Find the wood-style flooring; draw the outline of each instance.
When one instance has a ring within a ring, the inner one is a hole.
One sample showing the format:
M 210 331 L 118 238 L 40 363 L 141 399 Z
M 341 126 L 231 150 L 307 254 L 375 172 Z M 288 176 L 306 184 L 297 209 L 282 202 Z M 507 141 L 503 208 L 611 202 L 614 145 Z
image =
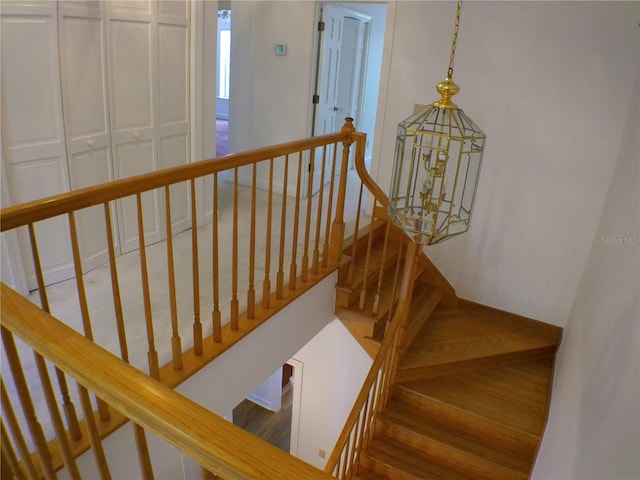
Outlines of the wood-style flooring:
M 290 445 L 292 414 L 292 398 L 293 388 L 290 383 L 283 388 L 282 397 L 282 408 L 277 412 L 271 411 L 247 399 L 243 400 L 233 411 L 233 423 L 243 429 L 288 453 L 290 452 Z

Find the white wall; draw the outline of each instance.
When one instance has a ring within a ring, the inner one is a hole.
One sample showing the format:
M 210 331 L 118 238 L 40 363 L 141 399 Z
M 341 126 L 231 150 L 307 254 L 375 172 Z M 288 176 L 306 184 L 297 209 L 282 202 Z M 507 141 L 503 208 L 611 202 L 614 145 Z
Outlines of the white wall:
M 335 286 L 337 279 L 337 272 L 328 276 L 317 285 L 275 315 L 268 321 L 175 389 L 179 393 L 189 398 L 222 417 L 230 418 L 231 410 L 320 332 L 322 338 L 327 338 L 323 329 L 334 321 Z M 103 443 L 113 478 L 140 478 L 139 468 L 132 431 L 130 424 L 109 436 Z M 182 478 L 201 478 L 191 474 L 198 471 L 192 460 L 183 456 L 181 452 L 152 434 L 147 434 L 150 452 L 156 478 L 171 480 Z M 336 334 L 332 336 L 334 346 L 316 353 L 319 357 L 307 354 L 302 358 L 309 363 L 309 369 L 305 364 L 305 387 L 313 392 L 316 380 L 313 372 L 326 362 L 333 366 L 333 357 L 330 352 L 346 360 L 353 357 L 339 349 L 350 345 Z M 78 459 L 78 465 L 84 478 L 98 478 L 93 455 L 90 450 Z M 356 366 L 347 376 L 336 375 L 327 381 L 339 382 L 344 378 L 357 380 L 360 369 Z M 312 410 L 303 410 L 301 415 L 315 415 Z M 315 387 L 323 389 L 332 383 L 323 383 Z M 336 429 L 332 419 L 326 426 Z M 68 478 L 68 473 L 64 469 L 61 478 Z M 342 394 L 342 390 L 333 388 L 336 394 Z M 361 385 L 353 384 L 358 391 Z
M 459 296 L 561 326 L 565 325 L 591 245 L 619 149 L 624 122 L 630 114 L 628 97 L 638 64 L 638 3 L 632 2 L 475 2 L 463 3 L 454 77 L 462 91 L 453 99 L 487 133 L 487 141 L 473 219 L 469 233 L 428 249 L 428 254 L 457 289 Z M 381 141 L 372 161 L 376 180 L 387 191 L 389 187 L 397 123 L 411 114 L 414 103 L 430 103 L 438 98 L 434 85 L 443 80 L 447 70 L 455 9 L 454 2 L 415 2 L 397 2 L 391 52 L 386 53 L 391 68 L 384 71 L 380 112 L 385 114 L 375 133 Z
M 639 141 L 640 133 L 638 99 L 640 76 L 636 75 L 636 82 L 621 147 L 616 154 L 617 160 L 603 211 L 565 331 L 565 339 L 558 354 L 555 383 L 551 405 L 549 422 L 532 478 L 537 480 L 556 479 L 587 480 L 640 478 L 640 218 Z
M 300 410 L 298 429 L 298 445 L 292 445 L 292 451 L 297 451 L 297 457 L 319 468 L 324 468 L 364 381 L 372 363 L 371 359 L 340 321 L 336 319 L 328 325 L 311 341 L 292 357 L 303 364 Z M 299 375 L 296 369 L 294 381 L 298 389 Z M 323 459 L 319 454 L 320 450 L 324 450 L 327 455 Z
M 312 289 L 304 294 L 223 354 L 205 368 L 176 388 L 177 391 L 219 415 L 226 416 L 232 409 L 252 392 L 328 324 L 334 319 L 335 286 L 337 277 L 335 273 L 326 278 Z
M 308 107 L 311 101 L 311 62 L 313 47 L 315 8 L 314 2 L 248 1 L 234 3 L 232 9 L 232 50 L 229 147 L 231 153 L 307 137 L 309 129 Z M 287 43 L 287 55 L 275 56 L 274 43 Z

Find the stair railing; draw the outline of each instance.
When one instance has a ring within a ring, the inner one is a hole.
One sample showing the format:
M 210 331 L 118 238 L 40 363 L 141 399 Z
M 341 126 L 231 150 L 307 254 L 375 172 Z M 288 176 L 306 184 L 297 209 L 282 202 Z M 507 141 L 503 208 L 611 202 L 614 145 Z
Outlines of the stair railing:
M 389 238 L 394 234 L 401 249 L 394 252 L 393 282 L 391 294 L 386 296 L 391 305 L 387 305 L 388 319 L 384 324 L 382 343 L 331 455 L 325 467 L 326 472 L 340 479 L 352 478 L 357 472 L 361 456 L 373 434 L 377 417 L 386 405 L 396 369 L 400 351 L 404 346 L 420 245 L 403 236 L 390 222 L 386 213 L 388 198 L 366 171 L 362 145 L 366 140 L 362 134 L 354 133 L 353 137 L 356 147 L 355 165 L 361 181 L 359 204 L 362 200 L 365 185 L 373 198 L 373 217 L 364 234 L 359 236 L 359 215 L 356 219 L 355 235 L 352 239 L 351 259 L 344 283 L 351 285 L 354 280 L 354 271 L 358 249 L 366 243 L 366 257 L 363 266 L 362 283 L 358 305 L 359 310 L 369 309 L 371 314 L 376 315 L 380 306 L 380 293 L 384 275 L 390 275 L 385 266 L 389 257 Z M 381 258 L 372 259 L 372 246 L 375 232 L 384 230 L 383 246 Z M 367 295 L 369 270 L 378 268 L 377 282 L 371 287 L 376 290 L 374 295 Z M 400 270 L 403 274 L 399 287 L 397 281 Z M 399 267 L 404 259 L 404 268 Z
M 34 301 L 40 304 L 27 310 L 41 321 L 40 327 L 46 329 L 59 312 L 47 275 L 47 234 L 52 223 L 66 227 L 75 278 L 69 281 L 73 292 L 64 294 L 77 302 L 77 317 L 61 319 L 76 325 L 88 342 L 102 346 L 128 364 L 172 389 L 340 266 L 346 220 L 344 214 L 349 152 L 355 130 L 349 118 L 341 132 L 249 151 L 120 180 L 6 208 L 0 212 L 0 232 L 16 231 L 28 251 L 23 253 L 37 285 Z M 41 451 L 32 467 L 47 478 L 90 447 L 101 457 L 96 443 L 132 418 L 145 478 L 152 477 L 152 467 L 147 460 L 145 436 L 141 426 L 151 428 L 130 412 L 121 412 L 102 392 L 116 387 L 112 382 L 99 388 L 88 384 L 74 392 L 68 372 L 54 360 L 55 389 L 45 364 L 51 359 L 44 342 L 35 355 L 24 355 L 9 369 L 13 381 L 3 383 L 2 455 L 5 465 L 17 465 L 30 479 L 34 470 L 28 466 L 32 451 Z M 104 287 L 94 292 L 82 259 L 85 218 L 101 219 L 112 298 Z M 113 211 L 132 211 L 137 224 L 138 251 L 117 258 L 116 228 Z M 154 197 L 162 199 L 166 243 L 149 246 L 146 240 L 147 211 Z M 123 257 L 137 255 L 135 281 L 123 292 Z M 183 234 L 175 226 L 177 196 L 188 195 L 188 210 L 180 212 L 189 221 Z M 34 349 L 19 327 L 27 308 L 22 306 L 11 313 L 11 331 Z M 187 284 L 194 294 L 191 306 L 178 303 L 176 290 Z M 211 227 L 197 228 L 198 210 L 204 208 L 213 211 Z M 2 320 L 4 326 L 10 299 L 19 295 L 3 285 Z M 132 339 L 126 335 L 133 322 L 139 322 L 143 337 Z M 191 243 L 188 259 L 176 253 L 175 243 Z M 136 297 L 140 302 L 132 307 L 125 305 L 123 295 Z M 32 382 L 41 402 L 34 408 Z M 22 408 L 26 421 L 19 420 L 13 409 Z M 224 474 L 224 467 L 218 466 L 222 478 L 245 478 Z M 224 277 L 221 265 L 226 259 L 229 278 Z M 256 244 L 264 245 L 264 256 L 257 255 Z M 51 420 L 41 412 L 49 406 Z M 157 313 L 164 307 L 168 314 L 163 318 Z M 224 219 L 232 228 L 222 231 Z M 259 205 L 266 207 L 262 215 L 257 214 Z M 208 192 L 208 206 L 203 200 L 203 192 Z M 92 401 L 97 405 L 97 416 L 93 415 Z M 311 194 L 302 199 L 304 186 Z M 208 309 L 208 320 L 200 319 Z M 93 401 L 85 389 L 95 393 Z M 99 375 L 91 370 L 84 375 Z M 342 142 L 342 156 L 337 154 Z M 290 478 L 307 478 L 296 474 Z
M 63 429 L 61 417 L 54 398 L 45 359 L 77 382 L 84 414 L 88 443 L 94 454 L 100 478 L 107 479 L 112 475 L 99 430 L 99 415 L 93 413 L 89 392 L 102 399 L 110 408 L 113 415 L 132 420 L 136 428 L 133 433 L 138 447 L 137 451 L 142 478 L 153 478 L 150 454 L 143 440 L 147 432 L 152 432 L 196 461 L 209 473 L 224 479 L 287 478 L 322 479 L 330 477 L 321 471 L 261 440 L 158 382 L 95 344 L 2 284 L 2 341 L 28 422 L 28 439 L 18 425 L 13 406 L 7 396 L 4 379 L 2 383 L 2 455 L 3 473 L 16 478 L 56 478 L 56 463 L 61 456 L 70 478 L 80 479 L 81 475 L 72 450 L 76 442 L 61 431 L 57 449 L 49 450 L 31 398 L 39 386 L 27 384 L 21 358 L 32 353 L 39 360 L 41 387 L 45 391 L 50 414 L 59 429 Z M 36 454 L 30 455 L 28 442 L 35 443 Z M 15 337 L 20 338 L 28 347 L 16 345 Z M 9 435 L 17 441 L 8 443 Z

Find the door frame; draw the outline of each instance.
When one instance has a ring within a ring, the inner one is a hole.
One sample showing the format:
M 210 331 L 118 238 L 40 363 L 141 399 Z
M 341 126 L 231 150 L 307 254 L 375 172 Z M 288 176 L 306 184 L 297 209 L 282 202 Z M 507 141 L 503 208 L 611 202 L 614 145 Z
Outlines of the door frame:
M 366 77 L 365 73 L 367 64 L 369 49 L 369 40 L 371 31 L 370 27 L 370 23 L 374 18 L 370 15 L 353 9 L 349 7 L 344 6 L 343 2 L 318 2 L 316 13 L 316 29 L 319 22 L 323 21 L 323 10 L 325 5 L 330 4 L 346 13 L 344 17 L 349 17 L 357 19 L 360 23 L 365 25 L 365 33 L 362 39 L 362 44 L 363 52 L 361 60 L 362 69 L 358 81 L 359 85 L 358 90 L 358 113 L 361 113 L 363 105 L 365 82 Z M 312 76 L 313 86 L 313 95 L 318 95 L 321 83 L 322 63 L 321 61 L 324 36 L 321 31 L 318 31 L 315 39 L 313 48 L 314 56 L 312 64 L 313 72 Z M 318 112 L 317 103 L 312 103 L 311 111 L 310 136 L 314 136 Z M 354 122 L 359 121 L 355 117 Z

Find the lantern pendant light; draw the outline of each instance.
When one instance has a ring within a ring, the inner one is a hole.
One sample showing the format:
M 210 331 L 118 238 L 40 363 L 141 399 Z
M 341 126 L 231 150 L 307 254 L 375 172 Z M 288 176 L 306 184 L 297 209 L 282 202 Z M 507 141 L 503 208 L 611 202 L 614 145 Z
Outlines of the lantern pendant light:
M 442 98 L 412 115 L 398 125 L 391 189 L 389 199 L 388 213 L 393 222 L 405 231 L 415 242 L 428 245 L 437 243 L 468 231 L 486 136 L 474 122 L 450 100 L 460 90 L 453 80 L 453 67 L 459 24 L 461 4 L 458 0 L 449 67 L 446 79 L 436 87 Z

